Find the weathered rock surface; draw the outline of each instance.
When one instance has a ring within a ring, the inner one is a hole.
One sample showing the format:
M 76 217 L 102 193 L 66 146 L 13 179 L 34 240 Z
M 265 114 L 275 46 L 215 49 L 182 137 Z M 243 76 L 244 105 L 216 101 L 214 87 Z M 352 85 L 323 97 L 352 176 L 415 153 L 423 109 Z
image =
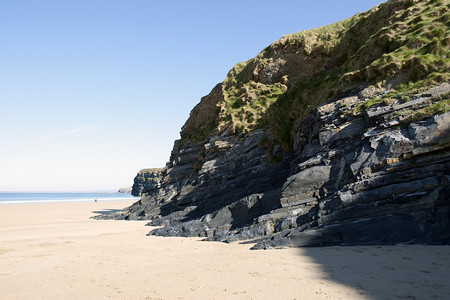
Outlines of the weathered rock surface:
M 352 105 L 342 109 L 341 104 L 350 102 L 348 97 L 315 108 L 298 133 L 297 140 L 307 141 L 296 146 L 296 161 L 291 175 L 285 183 L 280 201 L 283 208 L 297 212 L 294 218 L 288 215 L 272 220 L 274 229 L 280 229 L 269 238 L 265 238 L 255 245 L 254 250 L 276 247 L 413 243 L 450 244 L 450 113 L 434 115 L 416 122 L 403 122 L 398 111 L 416 105 L 418 101 L 403 105 L 373 108 L 361 114 L 370 116 L 363 125 L 360 121 L 360 114 L 345 114 L 346 110 L 352 110 Z M 444 83 L 439 87 L 444 95 L 450 90 L 450 84 Z M 431 94 L 418 95 L 420 101 L 431 101 Z M 344 130 L 352 126 L 360 128 L 349 136 Z M 378 110 L 384 110 L 381 122 L 379 114 L 369 114 Z M 325 136 L 323 132 L 334 132 Z M 319 150 L 311 152 L 312 148 Z
M 140 170 L 134 179 L 134 183 L 131 189 L 131 194 L 134 196 L 140 196 L 153 190 L 159 187 L 159 184 L 161 180 L 162 174 L 162 169 L 158 168 L 154 168 L 150 169 L 144 169 Z
M 177 236 L 197 236 L 216 241 L 253 240 L 255 249 L 300 246 L 381 244 L 409 243 L 450 244 L 450 126 L 448 69 L 448 32 L 442 29 L 446 16 L 438 1 L 391 0 L 370 11 L 329 27 L 287 36 L 269 46 L 253 59 L 234 66 L 223 83 L 217 85 L 192 111 L 181 132 L 181 139 L 175 141 L 170 160 L 160 173 L 141 171 L 135 179 L 132 195 L 144 195 L 139 201 L 123 211 L 97 217 L 106 218 L 149 220 L 149 225 L 160 226 L 148 235 Z M 437 42 L 427 41 L 432 28 Z M 424 19 L 435 23 L 423 24 Z
M 278 247 L 371 244 L 415 243 L 450 244 L 450 113 L 436 115 L 414 122 L 401 120 L 399 112 L 404 106 L 390 107 L 379 122 L 377 113 L 365 120 L 366 111 L 355 113 L 355 107 L 366 98 L 356 95 L 337 99 L 313 109 L 297 133 L 294 152 L 284 153 L 283 161 L 272 165 L 267 158 L 266 148 L 261 146 L 265 136 L 264 131 L 256 130 L 245 136 L 224 135 L 210 137 L 206 143 L 183 145 L 181 141 L 176 141 L 169 162 L 163 170 L 159 188 L 147 190 L 148 195 L 127 209 L 109 216 L 121 219 L 148 219 L 151 225 L 163 227 L 151 231 L 149 235 L 176 236 L 198 236 L 217 241 L 228 241 L 248 239 L 259 239 L 254 249 Z M 450 92 L 450 84 L 445 83 L 440 86 L 440 95 Z M 425 93 L 416 97 L 432 101 L 433 97 Z M 385 108 L 380 106 L 371 108 L 371 112 Z

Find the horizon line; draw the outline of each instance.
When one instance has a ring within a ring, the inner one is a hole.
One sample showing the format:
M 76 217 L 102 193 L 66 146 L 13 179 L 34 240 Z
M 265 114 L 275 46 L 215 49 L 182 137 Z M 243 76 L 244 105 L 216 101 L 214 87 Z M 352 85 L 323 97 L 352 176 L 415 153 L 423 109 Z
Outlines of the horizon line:
M 111 189 L 102 189 L 98 190 L 27 190 L 23 191 L 19 190 L 0 190 L 0 193 L 118 193 L 119 189 L 115 190 Z

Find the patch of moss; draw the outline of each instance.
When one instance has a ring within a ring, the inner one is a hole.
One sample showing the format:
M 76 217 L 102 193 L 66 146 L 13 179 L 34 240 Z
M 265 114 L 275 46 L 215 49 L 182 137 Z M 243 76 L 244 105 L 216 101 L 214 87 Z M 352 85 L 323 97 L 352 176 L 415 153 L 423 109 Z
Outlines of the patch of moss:
M 213 132 L 216 127 L 216 125 L 215 121 L 211 121 L 211 122 L 202 127 L 198 128 L 197 130 L 192 132 L 187 135 L 182 137 L 179 147 L 181 147 L 187 143 L 192 142 L 200 142 L 205 140 L 207 136 Z
M 272 164 L 276 164 L 282 162 L 285 156 L 286 155 L 277 155 L 273 157 L 272 158 L 272 159 L 270 163 Z
M 222 103 L 219 124 L 219 132 L 224 127 L 230 127 L 235 133 L 245 133 L 257 127 L 258 124 L 268 108 L 278 99 L 280 95 L 288 88 L 281 83 L 269 84 L 265 84 L 250 80 L 243 82 L 236 80 L 232 84 L 226 83 L 224 90 L 225 103 Z
M 438 96 L 436 96 L 431 99 L 433 103 L 434 102 L 437 102 L 442 100 L 446 100 L 450 99 L 450 93 L 448 92 L 443 94 L 442 94 Z
M 418 121 L 435 114 L 442 114 L 450 111 L 450 100 L 444 100 L 439 102 L 431 104 L 431 105 L 425 108 L 415 111 L 409 116 L 408 117 L 406 121 L 409 122 Z

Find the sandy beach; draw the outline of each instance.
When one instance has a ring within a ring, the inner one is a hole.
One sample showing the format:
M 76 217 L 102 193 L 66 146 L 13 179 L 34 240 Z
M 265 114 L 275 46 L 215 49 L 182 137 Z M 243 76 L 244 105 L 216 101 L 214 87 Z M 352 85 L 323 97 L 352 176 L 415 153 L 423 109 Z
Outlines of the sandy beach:
M 450 246 L 416 246 L 340 247 L 289 249 L 262 251 L 251 251 L 249 244 L 204 242 L 194 238 L 177 238 L 147 237 L 146 233 L 152 228 L 144 226 L 146 222 L 130 221 L 98 221 L 89 218 L 99 213 L 131 205 L 130 201 L 84 202 L 49 204 L 0 204 L 0 299 L 448 299 L 450 292 Z

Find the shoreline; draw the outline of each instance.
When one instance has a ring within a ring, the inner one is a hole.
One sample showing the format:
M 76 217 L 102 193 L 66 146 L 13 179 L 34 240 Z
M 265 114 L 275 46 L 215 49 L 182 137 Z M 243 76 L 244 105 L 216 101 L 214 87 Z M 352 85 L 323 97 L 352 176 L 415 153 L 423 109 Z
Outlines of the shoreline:
M 25 204 L 53 203 L 55 204 L 62 203 L 85 202 L 95 202 L 96 199 L 98 203 L 99 202 L 124 201 L 133 201 L 133 203 L 139 201 L 141 197 L 132 196 L 130 193 L 129 196 L 125 196 L 125 194 L 117 193 L 2 193 L 4 194 L 23 195 L 21 194 L 41 195 L 45 195 L 49 194 L 54 195 L 62 195 L 60 199 L 33 199 L 29 200 L 25 199 L 19 200 L 5 200 L 0 197 L 0 208 L 2 205 Z M 86 198 L 70 198 L 64 199 L 65 195 L 82 195 Z M 116 197 L 103 197 L 111 195 L 116 195 Z M 121 195 L 121 197 L 117 197 L 117 195 Z
M 147 221 L 94 220 L 89 218 L 100 213 L 123 208 L 132 204 L 134 200 L 124 201 L 112 201 L 58 203 L 6 204 L 0 207 L 0 299 L 231 299 L 405 299 L 445 299 L 450 292 L 446 278 L 450 272 L 450 246 L 369 246 L 314 248 L 299 248 L 251 251 L 249 244 L 208 242 L 202 242 L 200 238 L 160 237 L 145 235 L 153 228 L 144 226 Z
M 60 204 L 69 203 L 73 203 L 84 202 L 82 203 L 91 202 L 95 202 L 91 199 L 85 199 L 87 200 L 80 199 L 82 200 L 40 200 L 32 201 L 34 200 L 26 201 L 0 201 L 0 205 L 14 205 L 19 204 L 17 205 L 26 204 L 57 204 L 62 203 Z M 124 198 L 126 199 L 122 199 L 116 200 L 118 199 L 113 199 L 109 200 L 103 199 L 98 200 L 97 202 L 105 202 L 126 201 L 132 201 L 132 203 L 139 201 L 139 197 L 138 199 L 130 199 Z

